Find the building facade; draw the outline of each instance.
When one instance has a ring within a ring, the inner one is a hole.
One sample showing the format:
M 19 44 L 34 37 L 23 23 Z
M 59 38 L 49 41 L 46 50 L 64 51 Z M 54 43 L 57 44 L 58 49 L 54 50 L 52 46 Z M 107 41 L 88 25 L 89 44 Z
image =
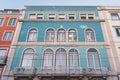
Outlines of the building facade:
M 20 16 L 20 10 L 12 9 L 3 9 L 5 10 L 1 10 L 0 13 L 0 77 L 1 79 L 1 75 L 3 71 L 6 64 L 7 58 L 7 56 L 9 52 L 13 37 L 13 36 L 15 32 L 19 16 Z
M 101 18 L 101 14 L 102 14 L 101 10 L 96 6 L 25 6 L 22 17 L 19 21 L 16 32 L 15 33 L 13 42 L 11 48 L 10 54 L 9 56 L 7 65 L 3 75 L 3 80 L 118 80 L 118 76 L 113 72 L 117 71 L 115 65 L 116 65 L 113 59 L 111 59 L 112 51 L 111 43 L 107 38 L 109 37 L 106 30 L 104 30 L 106 22 L 104 18 Z
M 120 31 L 119 33 L 120 25 L 120 17 L 119 19 L 120 13 L 120 7 L 116 6 L 117 7 L 113 6 L 115 7 L 111 6 L 107 7 L 108 6 L 100 6 L 102 7 L 98 7 L 99 13 L 99 17 L 100 15 L 101 19 L 103 19 L 106 21 L 102 23 L 103 29 L 103 31 L 106 37 L 105 38 L 107 39 L 105 39 L 109 44 L 110 46 L 108 47 L 110 52 L 112 53 L 110 53 L 111 57 L 108 59 L 112 59 L 112 62 L 111 63 L 115 65 L 111 66 L 115 68 L 113 68 L 114 70 L 112 71 L 114 71 L 113 75 L 115 76 L 115 75 L 119 77 L 120 80 L 120 64 L 119 66 L 120 62 L 120 36 L 119 38 L 120 34 L 119 36 Z

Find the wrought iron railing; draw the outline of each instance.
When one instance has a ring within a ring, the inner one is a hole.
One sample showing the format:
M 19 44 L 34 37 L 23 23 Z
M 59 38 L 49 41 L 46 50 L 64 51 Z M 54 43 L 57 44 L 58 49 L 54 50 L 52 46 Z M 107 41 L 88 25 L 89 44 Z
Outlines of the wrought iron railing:
M 31 75 L 35 74 L 35 69 L 34 68 L 24 67 L 18 67 L 14 69 L 13 72 L 14 75 Z
M 103 75 L 108 73 L 108 72 L 107 68 L 103 67 L 99 67 L 101 68 L 87 68 L 86 71 L 87 74 L 99 74 L 97 75 L 103 74 Z

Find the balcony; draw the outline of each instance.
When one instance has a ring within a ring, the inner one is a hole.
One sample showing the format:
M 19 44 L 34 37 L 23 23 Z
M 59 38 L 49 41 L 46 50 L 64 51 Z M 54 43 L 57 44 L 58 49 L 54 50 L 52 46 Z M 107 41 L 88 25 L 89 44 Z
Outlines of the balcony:
M 5 65 L 6 63 L 6 58 L 8 57 L 4 56 L 0 56 L 0 65 Z
M 103 67 L 99 68 L 87 68 L 86 70 L 86 74 L 91 75 L 107 75 L 108 71 L 107 68 Z
M 71 75 L 78 75 L 82 74 L 82 68 L 80 67 L 71 67 L 67 69 L 67 67 L 61 66 L 57 66 L 53 68 L 54 67 L 48 67 L 47 66 L 43 67 L 41 70 L 41 68 L 37 71 L 37 75 L 43 76 L 47 76 L 50 75 L 48 76 L 52 75 L 55 76 L 60 75 L 64 76 Z
M 35 69 L 34 68 L 30 68 L 24 67 L 26 68 L 22 67 L 18 67 L 13 70 L 13 74 L 17 76 L 31 76 L 35 74 Z

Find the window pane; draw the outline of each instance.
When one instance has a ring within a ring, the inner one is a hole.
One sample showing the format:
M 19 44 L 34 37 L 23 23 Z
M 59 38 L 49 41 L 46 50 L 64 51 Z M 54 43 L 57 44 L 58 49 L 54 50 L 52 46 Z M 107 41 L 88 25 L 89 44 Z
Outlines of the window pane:
M 46 33 L 46 41 L 54 41 L 54 30 L 52 29 L 48 29 Z
M 66 15 L 64 14 L 59 14 L 58 17 L 60 19 L 65 19 L 66 17 Z
M 41 14 L 37 14 L 37 19 L 43 19 L 43 16 L 45 15 Z
M 49 19 L 55 19 L 55 14 L 49 14 Z
M 71 67 L 74 66 L 78 66 L 79 64 L 79 56 L 77 50 L 73 49 L 72 48 L 69 52 L 69 59 L 70 63 L 69 61 Z
M 28 41 L 37 41 L 37 30 L 35 29 L 31 29 L 29 32 L 28 37 Z
M 92 48 L 88 50 L 88 61 L 89 67 L 96 68 L 100 68 L 100 61 L 98 53 L 96 49 Z
M 65 40 L 66 36 L 65 31 L 64 29 L 59 29 L 57 33 L 57 40 L 60 41 L 65 41 L 66 39 Z
M 29 17 L 31 19 L 36 19 L 36 14 L 30 14 Z
M 0 25 L 2 25 L 4 18 L 0 18 Z
M 68 40 L 71 41 L 77 41 L 77 33 L 74 29 L 70 29 L 72 30 L 69 30 L 68 35 Z
M 120 28 L 116 28 L 117 37 L 118 36 L 120 36 Z
M 52 57 L 53 54 L 53 51 L 51 49 L 47 49 L 46 51 L 45 49 L 44 58 L 44 66 L 52 66 L 53 55 Z
M 12 32 L 5 32 L 4 37 L 3 35 L 3 40 L 10 40 L 12 36 Z
M 81 19 L 86 19 L 86 14 L 81 14 L 80 17 L 81 15 Z
M 16 21 L 16 18 L 11 18 L 8 24 L 10 26 L 11 26 L 15 25 Z
M 86 32 L 86 40 L 89 41 L 95 41 L 95 38 L 94 31 L 90 29 L 87 29 Z
M 111 16 L 112 20 L 118 20 L 119 18 L 118 14 L 116 13 L 111 13 Z
M 33 63 L 33 58 L 34 52 L 29 52 L 34 50 L 33 49 L 29 50 L 31 49 L 26 49 L 28 50 L 25 50 L 22 57 L 22 61 L 21 66 L 24 67 L 32 67 Z
M 5 56 L 7 51 L 7 49 L 0 49 L 0 57 L 3 56 Z
M 69 14 L 69 19 L 75 19 L 75 14 Z
M 66 51 L 62 48 L 61 48 L 57 50 L 56 53 L 56 66 L 66 66 Z

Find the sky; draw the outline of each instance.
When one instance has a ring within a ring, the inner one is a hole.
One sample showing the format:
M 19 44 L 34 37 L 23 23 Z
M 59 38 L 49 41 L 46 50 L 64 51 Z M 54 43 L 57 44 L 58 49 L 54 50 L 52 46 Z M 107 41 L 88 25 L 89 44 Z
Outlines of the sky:
M 0 0 L 0 10 L 7 9 L 23 9 L 24 7 L 24 5 L 49 5 L 53 6 L 51 5 L 55 6 L 60 5 L 60 6 L 65 5 L 67 6 L 68 5 L 76 6 L 74 5 L 79 6 L 77 5 L 82 6 L 120 6 L 120 0 Z

